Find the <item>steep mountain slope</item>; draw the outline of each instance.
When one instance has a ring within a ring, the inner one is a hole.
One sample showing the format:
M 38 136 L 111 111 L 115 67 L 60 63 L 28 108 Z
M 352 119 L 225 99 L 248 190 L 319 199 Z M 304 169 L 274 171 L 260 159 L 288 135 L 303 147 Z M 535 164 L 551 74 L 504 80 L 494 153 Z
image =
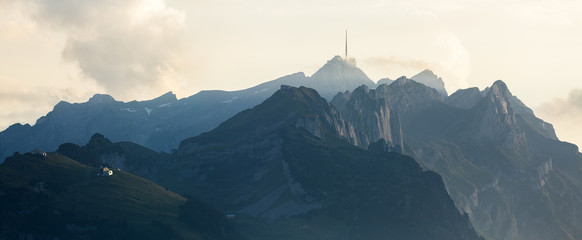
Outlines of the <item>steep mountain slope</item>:
M 46 116 L 39 118 L 33 126 L 28 125 L 14 124 L 0 134 L 0 162 L 15 152 L 26 152 L 36 148 L 52 151 L 61 143 L 66 142 L 83 145 L 89 137 L 96 132 L 102 133 L 115 142 L 120 141 L 134 142 L 158 151 L 170 152 L 174 148 L 184 139 L 212 129 L 222 122 L 240 111 L 255 106 L 270 96 L 283 85 L 312 87 L 322 92 L 324 97 L 331 99 L 336 93 L 352 89 L 363 84 L 371 86 L 376 85 L 358 68 L 339 57 L 335 57 L 329 61 L 311 77 L 307 77 L 302 73 L 296 73 L 240 91 L 203 91 L 184 99 L 177 100 L 174 94 L 170 92 L 152 100 L 146 101 L 119 102 L 107 95 L 97 94 L 85 103 L 74 103 L 60 102 Z
M 415 119 L 419 112 L 428 111 L 435 111 L 442 108 L 443 98 L 436 90 L 428 87 L 413 80 L 401 77 L 389 85 L 381 85 L 374 89 L 370 89 L 366 86 L 360 86 L 350 93 L 349 91 L 337 94 L 331 102 L 333 105 L 339 109 L 346 120 L 346 124 L 351 127 L 356 135 L 350 142 L 357 146 L 367 148 L 369 144 L 377 141 L 383 139 L 388 142 L 395 151 L 403 152 L 403 139 L 402 128 L 411 124 L 413 119 Z M 415 127 L 415 131 L 423 132 L 426 131 L 434 131 L 433 124 L 429 124 Z
M 473 209 L 476 223 L 478 221 L 494 230 L 491 238 L 534 239 L 577 239 L 582 237 L 580 221 L 575 218 L 567 217 L 566 212 L 577 213 L 582 210 L 579 206 L 582 193 L 582 185 L 576 180 L 581 173 L 570 169 L 582 169 L 580 163 L 582 159 L 576 147 L 557 141 L 552 127 L 534 116 L 532 111 L 511 94 L 503 82 L 497 81 L 487 91 L 486 96 L 477 103 L 461 121 L 454 125 L 450 132 L 450 139 L 458 143 L 463 142 L 460 148 L 465 158 L 478 166 L 491 177 L 489 186 L 475 187 L 472 194 L 472 201 L 464 206 Z M 491 218 L 491 212 L 483 211 L 485 209 L 496 209 L 500 212 L 496 219 Z M 552 163 L 556 160 L 568 164 L 568 168 L 561 169 Z M 479 201 L 481 195 L 497 196 L 484 202 Z M 508 226 L 496 226 L 502 219 Z M 555 151 L 559 149 L 565 152 Z M 530 211 L 535 208 L 535 212 Z
M 580 219 L 582 187 L 579 181 L 582 167 L 582 158 L 576 146 L 558 141 L 551 125 L 536 117 L 531 110 L 510 93 L 504 82 L 498 81 L 482 92 L 475 89 L 458 92 L 449 97 L 447 103 L 438 98 L 426 98 L 427 94 L 414 94 L 431 88 L 402 83 L 399 92 L 402 96 L 393 97 L 399 93 L 386 91 L 380 96 L 380 86 L 374 93 L 361 97 L 353 94 L 350 98 L 358 97 L 362 100 L 372 97 L 388 99 L 388 108 L 399 113 L 401 122 L 405 152 L 417 159 L 421 165 L 442 175 L 448 190 L 458 208 L 468 213 L 477 231 L 488 239 L 582 239 Z M 383 108 L 370 108 L 372 112 Z M 339 107 L 343 114 L 345 108 Z
M 187 200 L 181 196 L 147 180 L 122 171 L 115 170 L 112 176 L 98 176 L 99 169 L 85 165 L 58 154 L 50 153 L 45 156 L 27 153 L 8 158 L 0 167 L 0 217 L 5 220 L 0 225 L 0 238 L 5 239 L 25 238 L 30 239 L 163 239 L 238 239 L 235 232 L 230 228 L 224 216 L 195 199 Z M 200 228 L 182 219 L 193 218 L 210 222 L 204 228 Z M 205 215 L 192 215 L 184 209 L 205 209 Z M 224 224 L 216 214 L 223 218 Z
M 340 138 L 347 130 L 345 122 L 336 110 L 312 89 L 304 88 L 283 87 L 270 98 L 252 109 L 241 112 L 223 123 L 213 131 L 182 141 L 176 162 L 165 166 L 165 171 L 172 171 L 174 175 L 158 180 L 181 192 L 193 192 L 205 201 L 212 202 L 225 211 L 236 213 L 253 231 L 244 232 L 249 238 L 262 239 L 295 238 L 300 239 L 422 239 L 478 239 L 465 218 L 458 213 L 448 196 L 438 175 L 421 170 L 414 160 L 402 155 L 383 151 L 385 143 L 378 143 L 368 151 L 355 147 Z M 272 232 L 263 229 L 279 229 Z
M 365 148 L 381 139 L 387 142 L 390 148 L 394 151 L 403 153 L 403 144 L 401 124 L 397 112 L 390 109 L 388 105 L 388 97 L 380 96 L 385 89 L 375 90 L 370 90 L 367 86 L 363 85 L 355 89 L 353 93 L 348 92 L 340 93 L 333 98 L 332 102 L 342 113 L 349 127 L 356 136 L 349 139 L 352 144 Z M 386 87 L 385 84 L 382 88 Z
M 526 119 L 527 119 L 528 124 L 533 124 L 535 129 L 541 134 L 551 139 L 558 140 L 552 125 L 536 117 L 533 111 L 522 102 L 515 96 L 509 94 L 510 96 L 508 101 L 515 113 Z M 448 105 L 464 109 L 470 109 L 476 106 L 478 102 L 487 95 L 490 90 L 489 87 L 482 91 L 475 87 L 474 88 L 460 89 L 444 100 L 447 105 Z

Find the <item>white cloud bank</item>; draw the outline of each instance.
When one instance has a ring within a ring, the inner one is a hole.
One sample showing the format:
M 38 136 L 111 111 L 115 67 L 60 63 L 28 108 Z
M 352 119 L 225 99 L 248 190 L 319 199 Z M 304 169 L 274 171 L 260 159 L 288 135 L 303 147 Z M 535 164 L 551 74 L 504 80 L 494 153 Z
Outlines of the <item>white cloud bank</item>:
M 582 141 L 582 128 L 579 126 L 582 121 L 582 89 L 573 89 L 566 98 L 556 98 L 549 102 L 546 102 L 536 109 L 541 118 L 552 123 L 556 130 L 558 136 L 560 140 L 575 143 L 579 146 Z
M 114 96 L 121 96 L 133 98 L 150 97 L 159 93 L 161 89 L 168 90 L 176 86 L 178 73 L 182 67 L 182 50 L 181 45 L 185 24 L 185 16 L 184 12 L 167 7 L 163 0 L 101 0 L 97 1 L 89 0 L 82 1 L 76 0 L 29 0 L 35 8 L 33 17 L 39 25 L 50 27 L 65 34 L 67 39 L 61 55 L 66 61 L 78 65 L 83 75 L 94 80 Z

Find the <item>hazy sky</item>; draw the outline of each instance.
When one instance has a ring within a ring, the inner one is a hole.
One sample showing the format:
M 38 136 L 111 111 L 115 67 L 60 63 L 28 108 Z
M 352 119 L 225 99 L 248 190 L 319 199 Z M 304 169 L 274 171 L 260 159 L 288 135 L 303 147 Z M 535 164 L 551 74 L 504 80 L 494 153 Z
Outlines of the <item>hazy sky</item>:
M 475 86 L 483 89 L 498 79 L 504 80 L 512 92 L 533 109 L 538 116 L 554 124 L 561 139 L 582 144 L 582 84 L 579 72 L 582 68 L 582 0 L 547 1 L 526 0 L 502 1 L 480 0 L 420 0 L 370 1 L 325 0 L 321 1 L 229 0 L 0 0 L 0 130 L 16 122 L 34 124 L 37 118 L 47 113 L 58 101 L 83 102 L 96 93 L 108 93 L 122 101 L 150 99 L 171 90 L 180 97 L 186 97 L 205 89 L 238 90 L 289 74 L 302 71 L 310 75 L 335 55 L 343 54 L 345 29 L 349 30 L 349 53 L 358 60 L 358 66 L 374 80 L 386 77 L 412 76 L 427 67 L 443 78 L 449 94 L 460 88 Z

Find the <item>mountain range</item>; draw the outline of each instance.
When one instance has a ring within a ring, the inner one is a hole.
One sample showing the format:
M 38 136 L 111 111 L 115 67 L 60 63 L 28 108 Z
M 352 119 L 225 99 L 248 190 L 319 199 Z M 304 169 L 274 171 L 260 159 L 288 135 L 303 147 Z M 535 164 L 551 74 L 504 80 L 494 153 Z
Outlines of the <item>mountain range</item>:
M 478 234 L 488 239 L 582 239 L 582 157 L 576 145 L 559 141 L 551 124 L 536 117 L 533 111 L 512 94 L 503 81 L 497 81 L 484 90 L 473 88 L 458 90 L 449 96 L 440 77 L 426 70 L 410 78 L 382 79 L 376 84 L 351 62 L 335 57 L 309 78 L 299 72 L 241 91 L 205 91 L 179 101 L 171 92 L 151 101 L 118 102 L 108 95 L 95 95 L 88 103 L 74 104 L 62 102 L 33 126 L 16 124 L 0 133 L 0 151 L 7 156 L 17 151 L 26 152 L 36 147 L 50 150 L 65 142 L 58 151 L 70 157 L 81 156 L 83 164 L 108 164 L 150 180 L 175 192 L 192 194 L 223 212 L 237 214 L 236 226 L 243 226 L 242 235 L 256 239 L 270 239 L 288 236 L 304 239 L 371 238 L 388 235 L 408 239 L 476 239 Z M 113 141 L 97 136 L 85 146 L 79 147 L 96 132 L 102 133 Z M 438 222 L 434 216 L 445 216 L 453 222 Z M 463 213 L 467 214 L 477 234 L 464 220 Z M 395 223 L 420 224 L 412 228 Z
M 227 119 L 239 112 L 257 105 L 272 95 L 282 85 L 314 87 L 324 98 L 330 100 L 339 92 L 350 91 L 362 85 L 376 87 L 374 81 L 370 80 L 363 71 L 350 62 L 345 61 L 336 55 L 310 77 L 301 72 L 282 77 L 244 90 L 234 91 L 202 91 L 189 97 L 178 100 L 172 91 L 152 100 L 142 101 L 121 102 L 108 95 L 96 94 L 86 103 L 76 103 L 60 102 L 45 116 L 38 119 L 34 125 L 24 124 L 15 124 L 0 133 L 0 162 L 15 152 L 26 152 L 36 148 L 53 151 L 64 141 L 82 145 L 96 132 L 103 134 L 113 141 L 130 141 L 158 151 L 169 152 L 177 147 L 181 140 L 211 130 Z M 379 82 L 388 82 L 387 78 Z M 436 78 L 434 82 L 443 81 Z
M 471 226 L 467 215 L 461 215 L 448 195 L 440 176 L 432 171 L 425 171 L 410 157 L 387 151 L 388 144 L 382 140 L 374 143 L 366 150 L 353 146 L 341 136 L 347 125 L 337 110 L 313 89 L 284 86 L 274 95 L 252 109 L 242 111 L 211 131 L 183 141 L 175 154 L 156 153 L 133 143 L 112 143 L 101 135 L 95 135 L 87 145 L 82 147 L 71 144 L 62 144 L 58 152 L 68 156 L 91 156 L 111 165 L 122 166 L 124 170 L 149 178 L 173 191 L 194 194 L 203 201 L 210 202 L 223 212 L 236 214 L 234 222 L 243 235 L 249 239 L 387 239 L 480 239 Z
M 477 231 L 488 239 L 577 239 L 581 237 L 578 214 L 582 186 L 578 182 L 582 159 L 576 146 L 558 140 L 551 124 L 540 119 L 516 97 L 511 94 L 504 82 L 498 80 L 490 87 L 482 91 L 475 88 L 457 91 L 444 100 L 437 91 L 405 78 L 400 78 L 390 85 L 383 85 L 374 90 L 362 86 L 350 93 L 337 94 L 332 103 L 348 116 L 358 109 L 374 109 L 367 115 L 379 116 L 388 109 L 398 113 L 405 148 L 404 153 L 414 157 L 424 168 L 432 170 L 442 175 L 450 195 L 460 210 L 468 213 Z M 360 121 L 368 131 L 377 132 L 377 125 L 368 121 Z M 345 104 L 351 101 L 360 104 Z M 376 141 L 376 136 L 369 141 Z

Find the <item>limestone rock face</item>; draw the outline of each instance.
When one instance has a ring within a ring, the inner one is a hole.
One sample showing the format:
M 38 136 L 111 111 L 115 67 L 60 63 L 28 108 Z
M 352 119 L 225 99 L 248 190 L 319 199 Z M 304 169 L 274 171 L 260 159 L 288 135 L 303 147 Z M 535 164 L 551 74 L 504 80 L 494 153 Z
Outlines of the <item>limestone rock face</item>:
M 346 92 L 339 94 L 332 100 L 332 104 L 338 108 L 342 114 L 349 128 L 354 130 L 355 135 L 351 142 L 355 145 L 366 149 L 370 144 L 382 139 L 391 147 L 396 147 L 400 153 L 403 147 L 402 131 L 399 117 L 396 111 L 392 111 L 389 106 L 388 98 L 376 89 L 370 89 L 366 86 L 360 86 L 352 93 Z
M 558 139 L 552 124 L 544 121 L 535 116 L 534 112 L 528 107 L 518 98 L 510 93 L 509 94 L 509 101 L 507 101 L 513 110 L 514 114 L 519 115 L 519 118 L 523 119 L 534 128 L 546 137 L 556 140 Z M 491 86 L 482 91 L 475 87 L 471 88 L 458 90 L 449 97 L 444 100 L 446 104 L 454 107 L 468 110 L 476 106 L 482 99 L 486 97 L 492 88 Z
M 476 134 L 473 136 L 476 138 L 484 138 L 494 143 L 498 143 L 505 147 L 511 148 L 525 143 L 525 135 L 521 132 L 517 123 L 516 116 L 510 102 L 512 96 L 504 82 L 499 80 L 494 83 L 484 99 L 481 100 L 478 107 L 480 109 L 479 113 L 482 114 Z

